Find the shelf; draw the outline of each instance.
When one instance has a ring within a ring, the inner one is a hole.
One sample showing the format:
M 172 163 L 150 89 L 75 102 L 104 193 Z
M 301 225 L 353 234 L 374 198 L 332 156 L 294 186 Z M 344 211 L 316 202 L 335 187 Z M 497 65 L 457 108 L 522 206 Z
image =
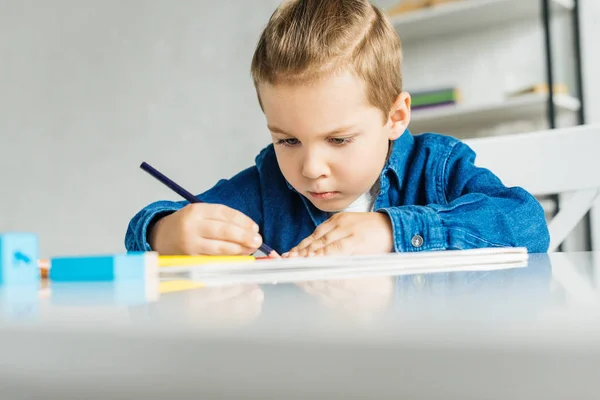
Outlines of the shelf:
M 535 17 L 541 17 L 541 6 L 539 0 L 461 0 L 463 1 L 452 2 L 425 9 L 391 17 L 392 22 L 404 43 L 412 42 L 434 36 L 445 35 L 505 24 Z M 574 7 L 574 0 L 551 0 L 553 16 L 558 12 L 571 11 Z
M 425 132 L 450 133 L 459 133 L 474 129 L 486 127 L 509 121 L 541 119 L 546 118 L 548 98 L 546 94 L 530 94 L 509 99 L 501 102 L 482 105 L 466 105 L 448 106 L 437 109 L 417 110 L 412 112 L 411 122 L 409 126 L 410 131 L 415 134 Z M 580 109 L 580 101 L 574 97 L 566 95 L 554 95 L 554 102 L 558 118 L 567 113 L 574 113 Z

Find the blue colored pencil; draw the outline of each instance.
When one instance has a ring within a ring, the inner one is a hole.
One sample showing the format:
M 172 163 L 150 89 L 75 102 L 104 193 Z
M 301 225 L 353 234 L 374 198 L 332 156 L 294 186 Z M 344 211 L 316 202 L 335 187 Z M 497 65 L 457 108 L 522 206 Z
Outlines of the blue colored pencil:
M 146 162 L 142 162 L 140 168 L 146 172 L 178 194 L 190 203 L 200 203 L 202 202 L 194 195 L 157 170 Z M 263 243 L 258 249 L 269 257 L 274 250 L 267 245 Z

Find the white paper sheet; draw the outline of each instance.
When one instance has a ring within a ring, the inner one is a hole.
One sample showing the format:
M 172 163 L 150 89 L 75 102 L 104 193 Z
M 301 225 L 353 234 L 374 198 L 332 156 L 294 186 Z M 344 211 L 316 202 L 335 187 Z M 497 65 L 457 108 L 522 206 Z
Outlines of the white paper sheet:
M 378 255 L 281 259 L 258 260 L 252 263 L 233 263 L 205 264 L 197 266 L 175 267 L 169 268 L 169 272 L 197 281 L 210 282 L 252 282 L 292 281 L 312 279 L 323 279 L 381 275 L 403 275 L 433 273 L 455 271 L 480 271 L 523 267 L 527 265 L 528 256 L 526 248 L 488 248 L 484 249 L 411 253 L 397 253 Z

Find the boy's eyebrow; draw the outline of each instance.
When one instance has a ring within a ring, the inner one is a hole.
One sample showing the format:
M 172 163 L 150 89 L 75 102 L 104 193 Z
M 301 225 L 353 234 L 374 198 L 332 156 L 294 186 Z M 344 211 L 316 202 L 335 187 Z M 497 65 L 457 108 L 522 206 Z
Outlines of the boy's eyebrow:
M 354 127 L 352 126 L 345 126 L 336 129 L 332 131 L 328 132 L 319 135 L 317 136 L 321 136 L 325 137 L 329 136 L 348 131 Z M 293 135 L 288 133 L 281 129 L 271 125 L 267 125 L 268 128 L 271 132 L 276 133 L 283 134 L 289 136 L 295 136 Z

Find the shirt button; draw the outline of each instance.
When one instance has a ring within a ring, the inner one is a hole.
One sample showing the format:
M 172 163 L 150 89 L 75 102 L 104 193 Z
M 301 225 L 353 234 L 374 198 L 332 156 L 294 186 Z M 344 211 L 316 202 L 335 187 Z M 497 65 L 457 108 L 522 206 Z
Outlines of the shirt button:
M 424 244 L 424 240 L 423 237 L 417 234 L 418 235 L 413 236 L 412 240 L 411 238 L 411 243 L 413 247 L 418 248 L 419 248 Z

